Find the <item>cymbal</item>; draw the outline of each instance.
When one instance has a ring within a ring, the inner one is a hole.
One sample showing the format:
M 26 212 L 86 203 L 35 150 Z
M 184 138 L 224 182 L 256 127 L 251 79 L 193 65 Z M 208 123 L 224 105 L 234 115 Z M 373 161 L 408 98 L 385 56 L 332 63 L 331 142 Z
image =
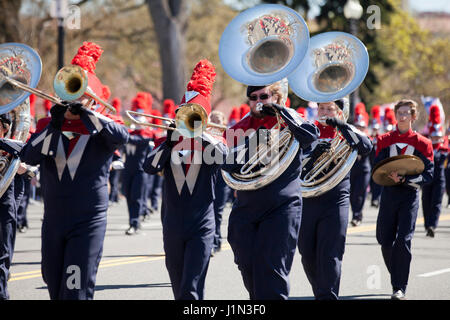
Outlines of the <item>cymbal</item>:
M 399 175 L 405 176 L 421 174 L 424 169 L 424 164 L 422 160 L 418 157 L 413 155 L 399 155 L 392 157 L 388 158 L 381 161 L 373 168 L 372 173 L 372 178 L 374 181 L 376 183 L 383 186 L 392 186 L 397 184 L 392 180 L 389 176 L 391 172 L 397 171 Z

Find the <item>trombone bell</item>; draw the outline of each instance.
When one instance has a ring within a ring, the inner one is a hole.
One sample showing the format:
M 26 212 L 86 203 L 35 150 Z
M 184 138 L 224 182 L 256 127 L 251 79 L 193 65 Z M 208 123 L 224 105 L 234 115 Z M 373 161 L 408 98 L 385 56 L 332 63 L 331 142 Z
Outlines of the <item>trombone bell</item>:
M 87 72 L 79 66 L 75 65 L 71 65 L 62 68 L 58 71 L 54 79 L 54 83 L 53 84 L 55 92 L 62 100 L 71 101 L 76 100 L 80 98 L 84 95 L 92 99 L 108 108 L 114 115 L 116 112 L 115 108 L 105 101 L 100 98 L 92 91 L 88 85 L 89 79 Z
M 203 130 L 205 130 L 207 126 L 208 115 L 202 106 L 195 104 L 187 103 L 187 104 L 180 106 L 176 112 L 175 121 L 176 127 L 182 136 L 193 138 L 201 135 Z
M 55 76 L 53 85 L 56 94 L 63 100 L 69 101 L 73 101 L 78 99 L 85 93 L 88 83 L 88 78 L 86 73 L 81 67 L 74 65 L 70 66 L 67 66 L 60 69 Z

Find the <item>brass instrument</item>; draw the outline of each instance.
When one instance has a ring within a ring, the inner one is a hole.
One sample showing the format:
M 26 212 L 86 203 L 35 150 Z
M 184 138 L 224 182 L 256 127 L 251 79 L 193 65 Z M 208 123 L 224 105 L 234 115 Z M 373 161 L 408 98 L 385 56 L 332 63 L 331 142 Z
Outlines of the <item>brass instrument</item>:
M 346 96 L 358 88 L 367 74 L 369 63 L 369 58 L 366 47 L 359 39 L 350 34 L 342 32 L 327 32 L 311 37 L 308 52 L 302 62 L 296 70 L 287 77 L 294 93 L 305 100 L 319 103 L 333 101 L 344 98 L 344 107 L 342 111 L 341 120 L 346 121 L 349 115 L 349 103 Z M 302 196 L 306 198 L 319 196 L 335 187 L 349 172 L 357 158 L 357 151 L 353 150 L 338 130 L 336 136 L 331 142 L 331 147 L 318 158 L 313 160 L 308 155 L 303 159 L 302 164 L 303 169 L 300 177 L 302 182 Z M 304 166 L 310 161 L 316 160 L 310 171 L 306 172 Z M 318 120 L 324 122 L 326 118 Z
M 29 98 L 30 92 L 18 91 L 8 82 L 4 81 L 5 76 L 16 79 L 21 83 L 25 83 L 32 87 L 36 86 L 40 79 L 42 69 L 42 65 L 40 57 L 33 49 L 26 45 L 18 43 L 5 43 L 0 45 L 0 114 L 8 114 L 11 121 L 10 129 L 5 138 L 18 140 L 24 142 L 27 140 L 31 123 Z M 20 164 L 20 159 L 16 158 L 11 158 L 11 156 L 2 154 L 0 157 L 0 198 L 12 182 Z
M 97 96 L 88 86 L 88 79 L 86 71 L 80 67 L 75 65 L 67 66 L 59 70 L 54 79 L 54 89 L 57 97 L 48 94 L 26 83 L 26 79 L 20 74 L 13 74 L 5 67 L 1 67 L 0 71 L 0 94 L 6 96 L 19 96 L 22 91 L 28 92 L 30 94 L 34 94 L 37 96 L 50 101 L 55 104 L 64 106 L 63 101 L 73 101 L 78 99 L 84 95 L 100 103 L 106 107 L 113 113 L 116 113 L 115 108 L 108 103 Z
M 160 128 L 166 130 L 179 131 L 181 135 L 192 138 L 200 136 L 207 127 L 211 127 L 223 130 L 227 130 L 226 126 L 221 125 L 210 122 L 208 122 L 208 115 L 202 106 L 192 103 L 188 103 L 179 107 L 176 111 L 175 119 L 147 114 L 139 112 L 127 110 L 126 114 L 134 124 L 145 126 Z M 175 123 L 175 127 L 150 123 L 145 121 L 141 121 L 135 118 L 134 115 L 141 117 L 145 117 L 163 120 L 171 123 Z
M 285 6 L 270 4 L 262 4 L 246 10 L 233 19 L 223 32 L 219 46 L 219 56 L 224 70 L 234 79 L 247 85 L 266 85 L 279 82 L 282 90 L 282 105 L 286 103 L 288 91 L 288 82 L 286 77 L 298 67 L 307 51 L 309 44 L 309 31 L 303 18 L 294 10 Z M 277 124 L 269 130 L 269 137 L 268 145 L 259 145 L 255 153 L 238 173 L 229 173 L 222 170 L 224 181 L 232 188 L 236 190 L 255 190 L 269 184 L 280 176 L 293 160 L 299 149 L 299 143 L 287 127 L 283 127 L 283 121 L 276 111 Z M 294 116 L 299 122 L 303 121 L 296 112 Z

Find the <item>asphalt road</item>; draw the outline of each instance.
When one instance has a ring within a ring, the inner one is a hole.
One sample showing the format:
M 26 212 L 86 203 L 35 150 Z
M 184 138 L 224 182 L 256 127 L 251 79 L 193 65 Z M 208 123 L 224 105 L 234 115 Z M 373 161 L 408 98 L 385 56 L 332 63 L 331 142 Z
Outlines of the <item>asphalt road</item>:
M 97 277 L 95 300 L 173 300 L 169 277 L 165 267 L 161 225 L 159 213 L 152 215 L 149 221 L 143 222 L 143 228 L 139 234 L 130 237 L 124 233 L 128 225 L 128 215 L 125 202 L 111 207 L 108 213 L 108 224 L 103 255 Z M 340 293 L 340 299 L 390 299 L 391 291 L 390 278 L 382 259 L 381 250 L 375 239 L 375 228 L 377 209 L 373 208 L 366 201 L 363 225 L 356 227 L 348 227 L 346 250 L 344 255 Z M 450 300 L 450 210 L 444 207 L 435 238 L 426 237 L 423 225 L 422 213 L 420 209 L 412 246 L 413 257 L 407 293 L 407 298 L 411 300 Z M 41 203 L 34 203 L 29 206 L 28 214 L 30 229 L 25 233 L 18 233 L 12 267 L 12 277 L 9 282 L 9 289 L 11 300 L 49 300 L 49 295 L 40 273 L 41 247 L 40 234 L 42 221 L 43 207 Z M 205 298 L 213 300 L 247 300 L 248 295 L 243 285 L 240 273 L 233 261 L 233 253 L 225 239 L 223 250 L 215 255 L 211 260 L 206 280 Z M 313 294 L 302 267 L 300 255 L 297 250 L 290 276 L 291 285 L 290 299 L 301 300 L 313 300 Z M 225 211 L 222 232 L 226 238 L 227 220 L 230 210 L 228 206 Z M 445 195 L 443 203 L 448 203 Z

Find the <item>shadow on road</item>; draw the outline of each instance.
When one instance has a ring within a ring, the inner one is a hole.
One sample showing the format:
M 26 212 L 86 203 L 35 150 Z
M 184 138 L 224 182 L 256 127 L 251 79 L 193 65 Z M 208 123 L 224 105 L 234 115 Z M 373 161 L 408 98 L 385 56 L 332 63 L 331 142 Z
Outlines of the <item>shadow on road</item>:
M 171 283 L 153 283 L 149 284 L 139 284 L 133 285 L 129 284 L 119 285 L 99 285 L 95 287 L 95 291 L 108 290 L 121 289 L 125 289 L 146 288 L 150 288 L 167 287 L 171 287 Z

